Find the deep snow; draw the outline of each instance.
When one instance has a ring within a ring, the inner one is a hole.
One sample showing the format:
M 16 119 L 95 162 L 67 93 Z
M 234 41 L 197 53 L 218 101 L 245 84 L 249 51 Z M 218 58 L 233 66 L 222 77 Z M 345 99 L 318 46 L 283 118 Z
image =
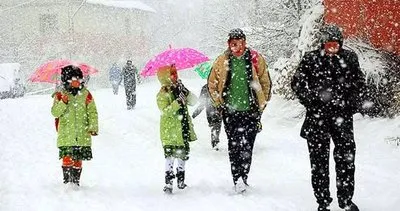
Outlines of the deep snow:
M 138 103 L 136 109 L 131 111 L 126 110 L 123 87 L 118 96 L 114 96 L 111 89 L 91 90 L 98 108 L 100 129 L 99 136 L 93 138 L 93 147 L 94 159 L 84 163 L 80 189 L 76 191 L 62 184 L 61 164 L 58 158 L 54 120 L 50 112 L 52 101 L 50 95 L 34 95 L 16 99 L 0 100 L 0 210 L 8 211 L 17 210 L 38 210 L 42 211 L 63 210 L 219 210 L 309 211 L 317 208 L 310 183 L 310 169 L 306 142 L 298 136 L 303 119 L 295 118 L 303 108 L 294 102 L 287 102 L 274 95 L 262 118 L 264 130 L 257 137 L 249 180 L 251 187 L 245 195 L 236 195 L 233 191 L 227 152 L 227 143 L 225 133 L 221 132 L 221 152 L 212 151 L 209 139 L 209 130 L 204 112 L 194 120 L 195 127 L 199 140 L 191 144 L 191 156 L 186 167 L 188 189 L 175 191 L 173 195 L 165 195 L 162 191 L 164 179 L 164 161 L 159 134 L 159 113 L 155 98 L 160 86 L 157 82 L 149 82 L 138 87 Z M 356 164 L 356 187 L 354 200 L 362 211 L 394 211 L 400 209 L 400 183 L 399 176 L 400 148 L 385 142 L 384 137 L 398 135 L 400 119 L 370 119 L 355 115 L 355 136 L 357 145 Z M 197 96 L 205 81 L 190 79 L 182 80 Z M 331 192 L 334 199 L 336 195 L 334 165 L 331 157 Z M 332 204 L 332 211 L 339 211 L 336 198 Z

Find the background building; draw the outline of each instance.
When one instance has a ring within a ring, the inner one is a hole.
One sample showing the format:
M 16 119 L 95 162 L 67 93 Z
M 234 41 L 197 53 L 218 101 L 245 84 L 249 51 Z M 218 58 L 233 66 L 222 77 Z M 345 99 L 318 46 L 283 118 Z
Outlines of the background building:
M 90 64 L 97 68 L 100 72 L 96 77 L 92 77 L 94 83 L 101 83 L 107 79 L 107 70 L 113 62 L 123 65 L 127 59 L 131 59 L 140 66 L 148 59 L 148 46 L 150 42 L 146 27 L 148 20 L 156 11 L 140 1 L 70 0 L 46 0 L 34 1 L 12 0 L 2 0 L 0 4 L 0 63 L 16 62 L 21 64 L 22 79 L 26 79 L 40 64 L 52 59 L 65 58 L 83 62 Z

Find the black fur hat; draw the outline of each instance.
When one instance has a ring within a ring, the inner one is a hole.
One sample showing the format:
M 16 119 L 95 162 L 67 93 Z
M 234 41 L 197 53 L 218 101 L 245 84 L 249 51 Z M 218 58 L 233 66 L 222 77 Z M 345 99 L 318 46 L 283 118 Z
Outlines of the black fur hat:
M 71 80 L 73 76 L 79 79 L 83 79 L 83 74 L 80 68 L 76 66 L 72 65 L 70 65 L 63 67 L 61 70 L 61 81 L 64 83 L 68 83 L 68 80 Z
M 339 42 L 340 46 L 344 45 L 343 44 L 344 37 L 343 36 L 342 30 L 338 26 L 331 24 L 326 24 L 328 25 L 324 25 L 320 30 L 321 35 L 320 42 L 323 44 L 330 41 L 335 41 Z
M 241 28 L 238 28 L 230 30 L 229 34 L 228 35 L 228 41 L 232 40 L 233 39 L 241 39 L 246 40 L 246 36 L 243 31 L 244 30 L 239 29 Z

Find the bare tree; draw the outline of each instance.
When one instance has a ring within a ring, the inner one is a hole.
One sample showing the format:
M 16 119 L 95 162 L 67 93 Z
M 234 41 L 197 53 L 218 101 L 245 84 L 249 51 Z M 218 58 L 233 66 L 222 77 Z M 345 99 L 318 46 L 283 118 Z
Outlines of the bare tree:
M 251 17 L 252 23 L 251 21 L 252 29 L 249 35 L 254 36 L 254 40 L 257 40 L 256 47 L 262 52 L 266 54 L 270 61 L 276 61 L 277 58 L 282 57 L 289 57 L 293 52 L 297 44 L 297 40 L 299 36 L 300 27 L 299 22 L 304 12 L 317 2 L 320 0 L 317 0 L 272 0 L 253 0 L 254 15 Z

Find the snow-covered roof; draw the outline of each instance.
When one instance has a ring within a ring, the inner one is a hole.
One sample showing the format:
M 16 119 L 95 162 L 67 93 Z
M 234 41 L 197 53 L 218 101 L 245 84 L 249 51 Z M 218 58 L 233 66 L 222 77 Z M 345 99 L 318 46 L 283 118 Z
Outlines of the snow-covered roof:
M 94 4 L 98 4 L 106 6 L 122 8 L 131 9 L 136 9 L 145 11 L 150 12 L 156 12 L 156 10 L 151 7 L 140 1 L 122 0 L 87 0 L 87 3 Z

